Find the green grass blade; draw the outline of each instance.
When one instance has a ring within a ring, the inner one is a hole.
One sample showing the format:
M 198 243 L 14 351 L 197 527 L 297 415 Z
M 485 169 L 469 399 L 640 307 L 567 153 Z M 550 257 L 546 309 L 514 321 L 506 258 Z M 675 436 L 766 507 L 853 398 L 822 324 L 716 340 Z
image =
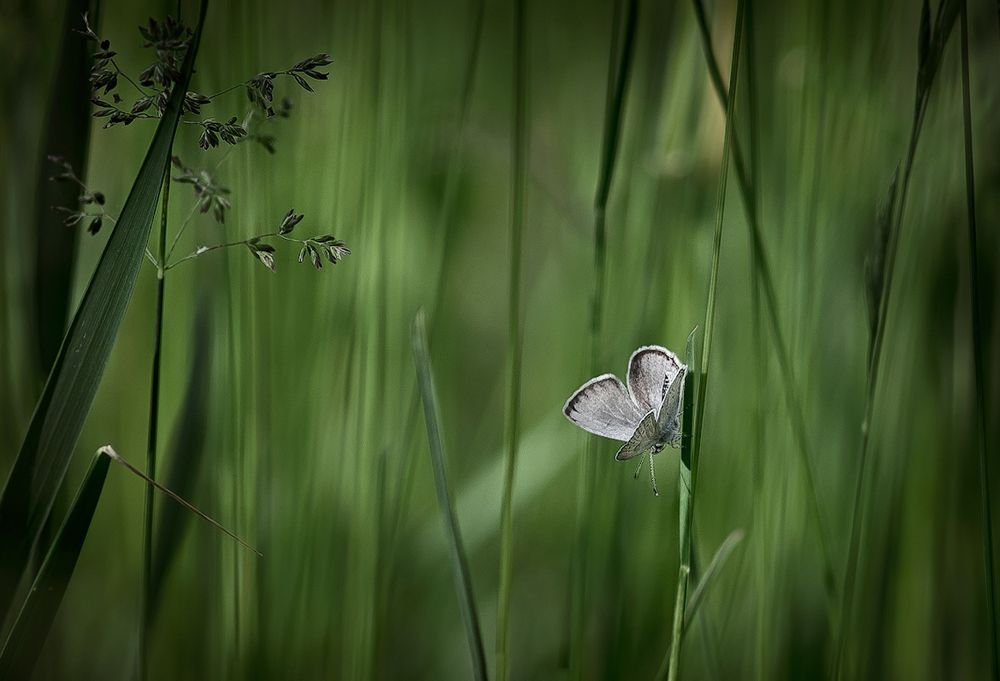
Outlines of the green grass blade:
M 835 581 L 826 530 L 821 511 L 804 414 L 791 359 L 779 316 L 776 288 L 760 228 L 758 210 L 755 195 L 755 179 L 749 174 L 736 130 L 732 130 L 730 142 L 734 161 L 738 189 L 746 212 L 756 284 L 762 290 L 769 327 L 774 340 L 783 386 L 783 396 L 792 421 L 792 429 L 809 492 L 810 510 L 815 519 L 823 560 L 823 581 L 828 599 L 832 599 L 835 588 Z M 729 118 L 734 110 L 733 93 L 726 90 L 718 75 L 719 71 L 705 20 L 702 0 L 694 0 L 695 10 L 699 20 L 700 35 L 714 89 Z M 704 406 L 699 396 L 699 420 Z M 706 323 L 706 340 L 710 337 Z
M 834 656 L 833 678 L 840 679 L 844 673 L 847 638 L 851 625 L 855 585 L 862 540 L 862 521 L 864 510 L 862 487 L 867 472 L 871 441 L 871 432 L 882 357 L 882 348 L 892 291 L 899 238 L 902 226 L 910 180 L 931 88 L 938 72 L 944 50 L 959 13 L 958 0 L 943 0 L 938 9 L 938 17 L 927 45 L 919 39 L 917 79 L 913 119 L 898 190 L 894 179 L 891 194 L 896 205 L 890 207 L 891 215 L 882 271 L 879 276 L 881 284 L 873 336 L 871 341 L 864 412 L 863 416 L 861 452 L 859 457 L 855 499 L 851 511 L 848 551 L 844 574 Z M 929 17 L 929 5 L 924 11 L 925 17 Z
M 34 271 L 34 295 L 35 335 L 38 351 L 38 370 L 41 377 L 46 376 L 56 357 L 65 332 L 69 313 L 72 283 L 79 229 L 66 227 L 61 214 L 52 209 L 57 206 L 74 208 L 78 205 L 80 188 L 73 183 L 49 181 L 53 165 L 43 160 L 39 166 L 37 181 L 35 266 Z M 82 15 L 90 10 L 90 21 L 97 26 L 99 0 L 70 0 L 66 5 L 59 60 L 49 99 L 42 150 L 45 156 L 60 156 L 72 165 L 79 177 L 85 178 L 91 126 L 89 73 L 92 60 L 89 40 L 74 29 L 79 28 Z
M 705 571 L 703 576 L 691 594 L 690 598 L 686 598 L 687 605 L 683 607 L 683 601 L 679 599 L 675 607 L 671 643 L 664 657 L 656 677 L 660 680 L 667 678 L 677 678 L 678 657 L 681 642 L 691 626 L 708 589 L 735 549 L 745 536 L 741 529 L 731 532 L 719 547 Z M 683 586 L 685 595 L 691 570 L 686 566 L 681 567 L 685 570 L 682 574 L 685 582 Z M 681 599 L 681 586 L 679 583 L 677 597 Z M 678 603 L 682 606 L 678 609 Z M 677 650 L 677 655 L 673 654 Z
M 719 547 L 688 600 L 684 618 L 684 627 L 685 633 L 691 625 L 698 610 L 714 580 L 726 563 L 733 552 L 746 536 L 742 530 L 735 530 L 729 534 Z
M 101 450 L 94 455 L 88 471 L 66 518 L 58 532 L 41 566 L 0 654 L 0 679 L 30 679 L 32 673 L 64 596 L 85 540 L 106 479 L 110 458 Z
M 684 606 L 690 569 L 688 565 L 682 564 L 679 569 L 673 620 L 672 637 L 668 659 L 667 672 L 667 681 L 674 681 L 679 678 L 679 665 L 681 645 L 681 638 L 683 630 Z
M 459 604 L 465 626 L 474 676 L 478 680 L 487 680 L 487 670 L 472 581 L 458 523 L 446 478 L 442 437 L 439 426 L 440 422 L 428 349 L 424 315 L 420 310 L 414 321 L 412 331 L 412 343 L 419 387 L 424 409 L 428 440 L 437 495 L 450 545 L 450 556 Z
M 977 429 L 977 444 L 980 473 L 984 578 L 990 629 L 991 670 L 993 679 L 1000 678 L 1000 652 L 998 648 L 998 632 L 993 545 L 992 510 L 988 448 L 986 402 L 986 386 L 978 258 L 978 241 L 976 211 L 974 156 L 973 146 L 969 57 L 969 38 L 967 2 L 962 0 L 960 14 L 961 58 L 965 176 L 967 207 L 968 248 L 970 287 L 970 297 Z
M 42 395 L 37 405 L 26 436 L 0 498 L 0 612 L 7 611 L 26 567 L 30 549 L 48 513 L 60 482 L 63 478 L 94 397 L 132 293 L 143 257 L 164 174 L 168 170 L 170 150 L 180 116 L 182 100 L 192 74 L 207 3 L 203 0 L 199 22 L 184 60 L 180 80 L 176 85 L 115 227 L 64 340 Z
M 522 0 L 516 0 L 514 4 L 514 47 L 511 164 L 510 265 L 509 277 L 508 312 L 507 402 L 505 412 L 505 469 L 500 518 L 500 533 L 501 541 L 498 596 L 496 644 L 496 673 L 499 681 L 506 681 L 509 674 L 509 625 L 513 579 L 513 496 L 519 440 L 521 400 L 521 379 L 523 355 L 521 323 L 521 302 L 522 236 L 524 226 L 526 181 L 528 169 L 528 143 L 526 90 L 527 81 L 526 3 Z

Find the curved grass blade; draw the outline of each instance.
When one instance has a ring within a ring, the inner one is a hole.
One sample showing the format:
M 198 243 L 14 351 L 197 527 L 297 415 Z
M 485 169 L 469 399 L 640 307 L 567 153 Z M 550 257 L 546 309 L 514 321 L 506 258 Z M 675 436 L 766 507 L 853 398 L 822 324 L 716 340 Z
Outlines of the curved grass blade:
M 708 589 L 712 584 L 715 578 L 724 566 L 733 552 L 746 536 L 742 530 L 733 530 L 720 545 L 697 585 L 688 600 L 684 620 L 684 631 L 686 632 L 694 620 L 695 615 Z
M 102 491 L 111 458 L 102 448 L 94 455 L 87 473 L 67 516 L 57 534 L 43 562 L 0 654 L 0 678 L 30 679 L 71 578 Z
M 34 295 L 34 330 L 39 376 L 45 377 L 56 358 L 65 332 L 69 310 L 79 228 L 67 228 L 61 215 L 52 209 L 57 206 L 77 207 L 79 199 L 79 188 L 74 183 L 49 181 L 50 165 L 43 161 L 39 164 L 36 187 L 36 238 L 33 291 Z M 99 0 L 70 0 L 66 5 L 59 60 L 49 99 L 42 149 L 44 156 L 59 156 L 72 166 L 81 177 L 85 176 L 91 129 L 89 72 L 92 60 L 89 39 L 74 29 L 88 10 L 92 21 L 97 24 Z
M 466 630 L 474 676 L 478 680 L 487 680 L 487 670 L 472 581 L 457 519 L 447 483 L 444 462 L 443 446 L 439 426 L 439 418 L 428 349 L 424 315 L 422 310 L 417 313 L 412 329 L 412 343 L 419 387 L 423 404 L 436 490 L 450 544 L 450 554 L 458 599 Z
M 61 347 L 19 453 L 0 497 L 0 612 L 7 612 L 27 565 L 30 549 L 40 531 L 68 465 L 92 402 L 133 291 L 145 249 L 164 174 L 168 170 L 170 151 L 180 116 L 182 100 L 190 81 L 208 1 L 202 0 L 199 20 L 177 82 L 128 197 Z
M 661 664 L 656 679 L 672 678 L 676 678 L 678 661 L 672 651 L 678 650 L 679 643 L 690 627 L 708 589 L 739 543 L 743 540 L 745 535 L 742 530 L 734 530 L 721 544 L 689 599 L 682 615 L 675 611 L 674 622 L 674 630 L 671 644 Z M 678 598 L 680 598 L 680 585 L 678 585 Z M 685 573 L 685 583 L 688 578 Z

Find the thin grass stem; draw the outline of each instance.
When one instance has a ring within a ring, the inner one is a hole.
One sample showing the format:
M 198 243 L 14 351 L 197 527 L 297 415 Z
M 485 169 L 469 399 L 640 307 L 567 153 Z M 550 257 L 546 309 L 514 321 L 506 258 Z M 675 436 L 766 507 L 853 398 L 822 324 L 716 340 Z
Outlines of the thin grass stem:
M 165 286 L 166 245 L 171 177 L 168 165 L 163 180 L 159 239 L 159 258 L 157 264 L 156 298 L 154 324 L 154 344 L 150 388 L 150 407 L 148 429 L 146 470 L 150 479 L 155 479 L 156 468 L 163 336 L 163 325 Z M 142 608 L 139 625 L 139 672 L 142 679 L 149 679 L 149 630 L 151 626 L 151 601 L 152 581 L 154 500 L 152 487 L 147 486 L 144 491 L 143 537 L 142 550 Z

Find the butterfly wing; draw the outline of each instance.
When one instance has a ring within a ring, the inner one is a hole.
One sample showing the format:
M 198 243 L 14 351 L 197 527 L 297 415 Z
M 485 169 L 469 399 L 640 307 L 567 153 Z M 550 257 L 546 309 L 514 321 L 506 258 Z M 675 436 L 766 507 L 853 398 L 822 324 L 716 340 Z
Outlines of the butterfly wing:
M 642 419 L 642 413 L 630 397 L 627 389 L 618 378 L 611 374 L 605 374 L 592 379 L 579 388 L 565 403 L 563 411 L 569 420 L 588 432 L 601 436 L 621 441 L 629 441 Z
M 651 411 L 659 412 L 664 395 L 664 386 L 677 375 L 683 365 L 674 353 L 661 346 L 644 346 L 637 349 L 630 358 L 627 378 L 629 392 L 642 414 Z
M 657 427 L 659 432 L 665 434 L 672 430 L 668 439 L 672 439 L 679 427 L 680 409 L 686 375 L 686 367 L 682 365 L 679 371 L 675 376 L 666 378 L 662 388 L 662 405 L 657 416 Z
M 623 461 L 638 455 L 653 447 L 657 441 L 659 434 L 655 411 L 649 411 L 642 419 L 634 431 L 630 439 L 620 449 L 615 456 L 616 460 Z

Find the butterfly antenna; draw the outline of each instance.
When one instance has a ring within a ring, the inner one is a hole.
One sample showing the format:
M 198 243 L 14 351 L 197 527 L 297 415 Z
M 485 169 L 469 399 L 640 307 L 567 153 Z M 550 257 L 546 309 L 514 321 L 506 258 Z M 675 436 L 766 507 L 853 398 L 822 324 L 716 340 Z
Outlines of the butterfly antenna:
M 651 453 L 649 456 L 649 465 L 651 478 L 652 490 L 655 496 L 659 496 L 655 478 L 655 469 L 653 460 L 654 458 Z
M 640 458 L 640 460 L 636 469 L 633 476 L 633 480 L 638 478 L 641 471 L 645 454 L 643 454 Z

